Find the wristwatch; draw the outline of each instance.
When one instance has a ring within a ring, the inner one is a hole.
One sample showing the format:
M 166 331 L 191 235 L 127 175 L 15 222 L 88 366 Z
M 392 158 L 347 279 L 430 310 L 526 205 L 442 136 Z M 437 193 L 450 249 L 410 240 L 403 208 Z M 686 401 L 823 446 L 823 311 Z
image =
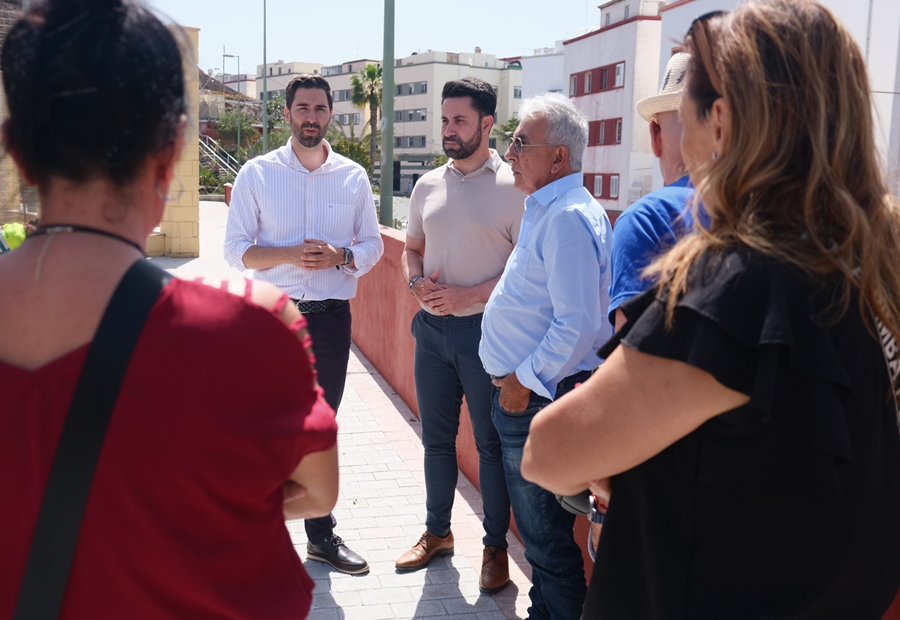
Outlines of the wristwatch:
M 599 503 L 595 495 L 591 494 L 589 498 L 589 511 L 587 516 L 592 523 L 601 524 L 605 521 L 607 507 Z
M 354 259 L 353 254 L 351 249 L 347 248 L 343 248 L 344 256 L 343 265 L 347 265 L 351 263 Z

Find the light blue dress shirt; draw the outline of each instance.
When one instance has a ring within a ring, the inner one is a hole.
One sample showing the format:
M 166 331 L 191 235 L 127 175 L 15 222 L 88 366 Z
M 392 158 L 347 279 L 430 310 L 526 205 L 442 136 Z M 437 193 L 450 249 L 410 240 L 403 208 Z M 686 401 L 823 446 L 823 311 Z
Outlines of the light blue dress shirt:
M 514 372 L 522 384 L 545 398 L 554 399 L 558 382 L 579 371 L 595 369 L 601 361 L 596 352 L 612 334 L 612 327 L 606 319 L 609 304 L 610 252 L 613 238 L 612 229 L 606 213 L 583 186 L 583 176 L 580 172 L 558 179 L 527 197 L 519 240 L 485 308 L 479 354 L 487 372 L 498 377 Z

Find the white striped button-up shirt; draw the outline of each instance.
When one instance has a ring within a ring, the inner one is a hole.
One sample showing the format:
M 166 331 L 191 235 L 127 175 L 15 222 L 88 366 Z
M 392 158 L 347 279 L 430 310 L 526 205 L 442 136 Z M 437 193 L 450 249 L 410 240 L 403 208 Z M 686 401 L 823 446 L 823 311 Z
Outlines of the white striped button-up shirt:
M 337 248 L 351 248 L 356 267 L 342 266 L 338 269 L 309 270 L 289 264 L 254 271 L 252 277 L 267 281 L 281 288 L 292 298 L 304 300 L 349 299 L 356 295 L 358 277 L 366 273 L 377 263 L 384 251 L 371 189 L 365 170 L 354 162 L 334 152 L 325 140 L 328 155 L 324 164 L 311 172 L 301 164 L 291 147 L 291 138 L 286 146 L 246 162 L 235 181 L 227 222 L 224 251 L 227 263 L 240 270 L 245 270 L 243 256 L 251 246 L 278 247 L 301 245 L 305 239 L 322 239 Z

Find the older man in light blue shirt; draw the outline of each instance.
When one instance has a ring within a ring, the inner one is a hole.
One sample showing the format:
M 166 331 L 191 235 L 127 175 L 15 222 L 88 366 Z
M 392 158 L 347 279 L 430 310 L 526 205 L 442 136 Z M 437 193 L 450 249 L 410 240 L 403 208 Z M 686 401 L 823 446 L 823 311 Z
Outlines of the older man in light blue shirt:
M 519 240 L 485 309 L 479 353 L 486 370 L 494 379 L 492 419 L 501 438 L 505 470 L 514 514 L 526 549 L 525 554 L 533 570 L 529 618 L 533 620 L 579 620 L 586 591 L 581 550 L 573 539 L 574 516 L 561 508 L 551 493 L 523 479 L 520 473 L 522 451 L 533 415 L 587 378 L 600 361 L 595 352 L 611 335 L 613 329 L 606 319 L 609 303 L 611 226 L 605 212 L 584 187 L 580 163 L 587 141 L 587 121 L 564 95 L 550 94 L 526 100 L 520 109 L 520 123 L 506 153 L 518 188 L 528 194 Z

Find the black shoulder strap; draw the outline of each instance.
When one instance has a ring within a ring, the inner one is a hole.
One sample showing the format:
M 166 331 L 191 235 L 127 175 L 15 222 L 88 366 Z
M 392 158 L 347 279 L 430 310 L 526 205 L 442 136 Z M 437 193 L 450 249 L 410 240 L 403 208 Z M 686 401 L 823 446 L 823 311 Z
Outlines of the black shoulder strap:
M 104 314 L 89 350 L 69 409 L 53 462 L 32 541 L 15 613 L 14 620 L 55 620 L 59 614 L 88 496 L 110 418 L 135 345 L 151 309 L 170 276 L 145 260 L 139 260 L 129 269 L 116 289 Z

